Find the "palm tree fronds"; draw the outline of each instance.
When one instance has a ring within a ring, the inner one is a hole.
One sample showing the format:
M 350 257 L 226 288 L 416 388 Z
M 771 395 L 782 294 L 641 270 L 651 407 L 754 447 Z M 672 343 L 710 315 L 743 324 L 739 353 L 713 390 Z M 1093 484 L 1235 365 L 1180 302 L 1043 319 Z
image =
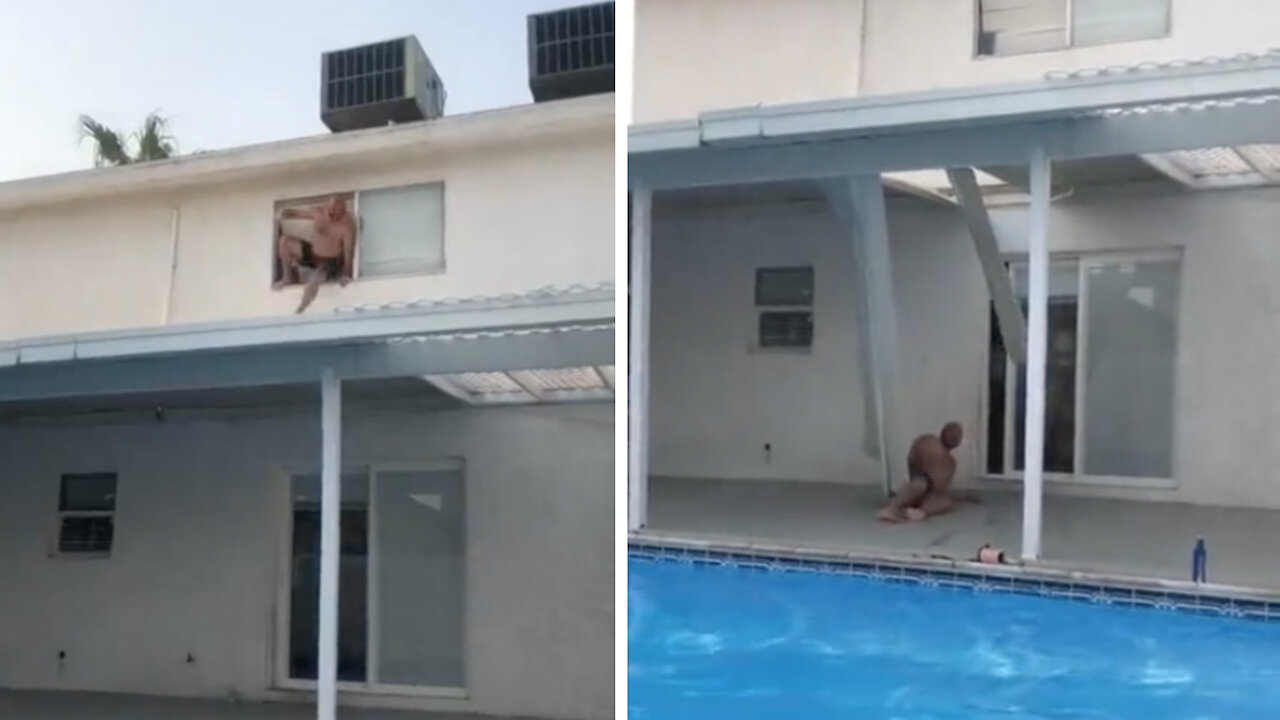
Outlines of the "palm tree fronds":
M 133 160 L 130 156 L 126 146 L 126 140 L 122 134 L 87 115 L 81 115 L 79 119 L 80 133 L 80 140 L 91 139 L 95 145 L 95 153 L 94 162 L 96 167 L 101 167 L 105 165 L 113 165 L 117 166 L 130 164 Z
M 169 119 L 156 112 L 152 112 L 146 116 L 140 129 L 135 133 L 134 138 L 137 148 L 135 161 L 140 162 L 169 158 L 177 152 L 176 142 L 169 130 Z

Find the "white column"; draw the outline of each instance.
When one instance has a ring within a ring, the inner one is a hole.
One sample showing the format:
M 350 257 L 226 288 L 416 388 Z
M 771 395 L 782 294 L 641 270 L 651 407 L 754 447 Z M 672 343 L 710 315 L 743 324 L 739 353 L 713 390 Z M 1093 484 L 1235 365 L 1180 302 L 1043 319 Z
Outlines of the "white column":
M 1042 148 L 1033 153 L 1030 164 L 1030 191 L 1029 276 L 1026 369 L 1026 405 L 1024 437 L 1023 525 L 1022 558 L 1030 560 L 1040 558 L 1041 543 L 1046 380 L 1049 264 L 1048 243 L 1048 216 L 1051 187 L 1051 164 Z
M 857 237 L 852 240 L 860 246 L 859 262 L 867 292 L 867 303 L 870 337 L 862 340 L 870 344 L 875 406 L 878 420 L 883 478 L 886 495 L 906 482 L 906 458 L 908 449 L 901 416 L 901 406 L 898 395 L 898 349 L 891 252 L 883 187 L 879 175 L 861 175 L 849 178 L 849 190 Z
M 317 720 L 336 720 L 338 629 L 338 588 L 340 549 L 341 464 L 341 384 L 332 370 L 326 370 L 322 378 L 321 391 L 322 399 L 321 418 L 322 467 L 321 520 L 317 695 Z
M 628 529 L 635 532 L 647 525 L 649 435 L 649 361 L 651 266 L 651 228 L 652 194 L 648 188 L 633 187 L 631 212 L 629 306 L 629 387 L 627 393 L 629 408 L 628 441 Z

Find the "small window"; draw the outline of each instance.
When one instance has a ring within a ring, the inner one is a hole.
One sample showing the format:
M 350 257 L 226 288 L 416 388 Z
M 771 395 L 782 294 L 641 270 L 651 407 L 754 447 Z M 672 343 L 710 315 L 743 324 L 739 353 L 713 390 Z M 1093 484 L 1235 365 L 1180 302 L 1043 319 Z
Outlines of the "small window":
M 111 554 L 114 534 L 114 519 L 117 477 L 112 473 L 70 474 L 61 476 L 59 503 L 59 523 L 57 553 L 63 555 L 83 555 L 98 556 Z
M 1012 55 L 1157 38 L 1167 36 L 1171 29 L 1171 0 L 978 0 L 978 55 Z
M 813 330 L 814 272 L 812 267 L 794 267 L 790 268 L 769 268 L 757 270 L 755 288 L 755 304 L 757 311 L 757 343 L 760 348 L 790 348 L 809 349 L 813 344 Z

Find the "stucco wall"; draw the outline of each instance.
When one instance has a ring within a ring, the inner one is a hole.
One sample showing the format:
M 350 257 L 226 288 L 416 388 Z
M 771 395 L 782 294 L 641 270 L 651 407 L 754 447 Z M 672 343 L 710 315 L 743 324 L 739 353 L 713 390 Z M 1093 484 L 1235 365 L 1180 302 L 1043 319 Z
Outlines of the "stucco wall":
M 863 406 L 852 301 L 852 249 L 824 207 L 815 203 L 767 208 L 729 207 L 659 212 L 654 224 L 652 350 L 652 473 L 665 476 L 878 482 L 877 462 L 861 454 Z M 1274 402 L 1280 379 L 1273 360 L 1280 348 L 1274 328 L 1280 318 L 1280 294 L 1273 280 L 1280 271 L 1280 248 L 1273 229 L 1280 224 L 1280 193 L 1273 191 L 1162 194 L 1136 190 L 1056 203 L 1051 214 L 1051 244 L 1057 250 L 1183 247 L 1174 459 L 1176 490 L 1068 488 L 1068 492 L 1220 504 L 1280 507 L 1280 487 L 1264 469 L 1280 462 L 1280 449 L 1268 439 L 1280 418 Z M 979 471 L 983 444 L 982 397 L 985 392 L 988 296 L 978 262 L 957 210 L 910 204 L 891 204 L 890 217 L 905 424 L 916 432 L 932 430 L 948 419 L 961 420 L 970 430 L 961 465 L 972 475 Z M 753 325 L 752 288 L 755 267 L 810 262 L 815 264 L 815 342 L 810 356 L 751 352 Z M 994 219 L 1011 251 L 1025 234 L 1025 210 L 1016 208 L 995 212 Z M 767 461 L 763 443 L 773 445 Z
M 1048 71 L 1135 64 L 1146 62 L 1264 52 L 1275 46 L 1275 38 L 1280 29 L 1280 4 L 1256 0 L 1223 0 L 1217 3 L 1200 0 L 1172 0 L 1172 34 L 1160 39 L 1002 57 L 979 57 L 975 56 L 976 17 L 974 0 L 869 0 L 866 19 L 866 44 L 863 59 L 863 93 L 876 94 L 1040 79 Z
M 1274 47 L 1280 27 L 1280 5 L 1260 0 L 1173 0 L 1172 35 L 1161 39 L 1004 57 L 976 57 L 976 0 L 864 0 L 841 0 L 636 0 L 633 123 L 690 118 L 708 110 L 875 94 L 1037 80 L 1050 71 L 1262 52 Z
M 308 468 L 318 464 L 318 418 L 299 416 L 281 419 L 180 422 L 141 426 L 0 428 L 0 560 L 6 591 L 0 594 L 0 687 L 100 690 L 174 695 L 264 697 L 270 684 L 277 582 L 289 496 L 283 467 Z M 549 718 L 606 718 L 613 713 L 613 474 L 611 405 L 592 405 L 570 408 L 491 410 L 412 415 L 347 415 L 344 464 L 399 463 L 463 456 L 466 463 L 466 658 L 471 700 L 418 703 L 430 707 Z M 104 469 L 119 472 L 115 549 L 106 560 L 51 559 L 46 555 L 54 524 L 60 473 Z M 68 653 L 59 671 L 58 651 Z
M 173 197 L 153 195 L 0 214 L 0 282 L 6 302 L 0 303 L 0 339 L 163 324 L 241 318 L 292 313 L 301 290 L 272 291 L 272 217 L 276 200 L 350 189 L 365 189 L 436 180 L 445 181 L 445 272 L 432 275 L 358 280 L 347 287 L 325 286 L 309 312 L 320 313 L 339 305 L 525 291 L 550 284 L 597 283 L 613 277 L 613 137 L 603 130 L 536 145 L 508 145 L 499 150 L 436 157 L 430 161 L 394 160 L 295 176 L 279 176 L 252 184 L 202 186 Z M 179 210 L 177 253 L 169 291 L 174 206 Z
M 859 70 L 862 0 L 640 0 L 636 5 L 633 112 L 632 123 L 691 118 L 704 111 L 766 103 L 792 102 L 848 96 L 857 92 Z

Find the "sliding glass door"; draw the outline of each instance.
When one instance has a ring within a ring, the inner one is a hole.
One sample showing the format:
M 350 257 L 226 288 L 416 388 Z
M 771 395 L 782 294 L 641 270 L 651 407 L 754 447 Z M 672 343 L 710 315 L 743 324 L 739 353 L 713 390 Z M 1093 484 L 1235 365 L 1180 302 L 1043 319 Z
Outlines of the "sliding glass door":
M 1180 260 L 1176 257 L 1154 255 L 1126 257 L 1108 255 L 1055 258 L 1050 266 L 1044 469 L 1053 474 L 1099 478 L 1172 478 Z M 1025 369 L 1010 363 L 997 328 L 992 329 L 989 376 L 987 465 L 992 474 L 1018 474 L 1024 466 Z M 1027 270 L 1024 262 L 1010 267 L 1015 293 L 1027 311 Z
M 339 581 L 339 679 L 346 687 L 440 689 L 464 688 L 465 504 L 462 466 L 454 463 L 418 469 L 381 470 L 344 474 Z M 307 685 L 316 679 L 320 528 L 320 480 L 315 474 L 291 478 L 291 529 L 287 656 L 288 683 Z

